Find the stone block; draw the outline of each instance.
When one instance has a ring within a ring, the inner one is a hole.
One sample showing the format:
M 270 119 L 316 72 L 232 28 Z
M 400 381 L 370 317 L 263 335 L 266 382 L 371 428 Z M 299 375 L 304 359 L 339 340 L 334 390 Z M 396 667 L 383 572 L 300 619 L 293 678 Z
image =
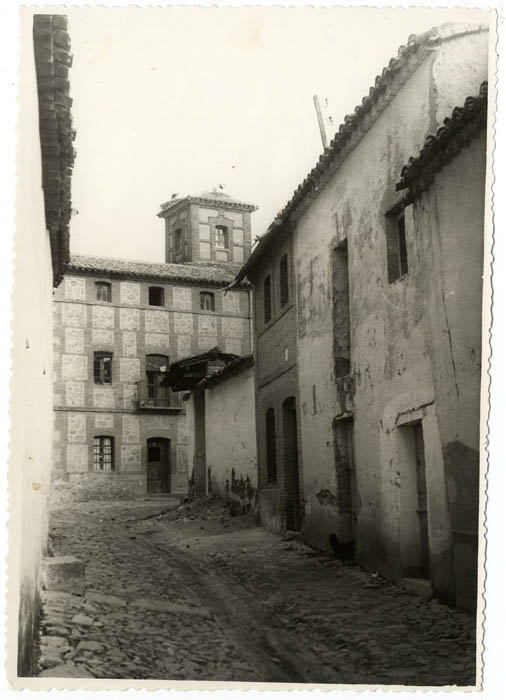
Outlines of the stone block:
M 84 329 L 80 328 L 69 327 L 65 329 L 65 352 L 75 354 L 84 354 Z
M 189 313 L 177 312 L 174 315 L 174 330 L 176 334 L 181 334 L 185 335 L 193 333 L 193 315 Z
M 218 341 L 216 336 L 198 336 L 198 346 L 199 352 L 205 352 L 217 346 Z
M 44 557 L 42 565 L 42 584 L 45 590 L 50 591 L 55 591 L 80 595 L 84 594 L 85 576 L 85 566 L 83 562 L 74 556 L 68 555 L 67 556 L 51 557 Z
M 120 314 L 119 325 L 121 329 L 126 330 L 138 330 L 140 326 L 140 316 L 139 309 L 135 308 L 120 308 Z
M 231 314 L 239 313 L 240 309 L 240 297 L 238 292 L 227 291 L 227 292 L 223 294 L 223 312 L 226 313 L 233 313 Z
M 137 416 L 129 415 L 123 415 L 122 434 L 122 439 L 124 443 L 132 443 L 139 444 L 139 420 Z
M 68 472 L 84 472 L 88 470 L 88 446 L 84 444 L 67 444 L 67 468 Z
M 173 305 L 175 309 L 182 310 L 188 310 L 188 311 L 192 309 L 192 292 L 191 288 L 185 287 L 173 287 Z
M 62 378 L 65 380 L 73 380 L 86 381 L 88 368 L 87 357 L 83 355 L 62 355 Z
M 123 407 L 129 409 L 134 408 L 137 398 L 137 388 L 136 384 L 123 384 Z
M 120 299 L 122 304 L 133 306 L 140 306 L 140 284 L 133 282 L 120 282 Z
M 69 443 L 86 443 L 86 413 L 69 413 L 67 424 L 68 425 L 67 438 Z
M 123 357 L 137 357 L 137 333 L 133 331 L 123 331 Z
M 84 406 L 84 382 L 68 381 L 65 385 L 65 402 L 67 407 L 80 407 Z
M 95 346 L 97 346 L 97 349 L 103 349 L 109 347 L 114 346 L 114 331 L 110 330 L 98 329 L 93 329 L 92 334 L 92 341 Z
M 86 310 L 86 306 L 82 304 L 72 303 L 61 303 L 62 325 L 67 326 L 71 326 L 85 328 L 86 326 L 86 319 L 87 315 Z
M 86 599 L 96 603 L 119 607 L 126 607 L 126 600 L 121 598 L 117 596 L 104 594 L 98 592 L 92 591 L 87 591 L 85 595 Z
M 199 315 L 198 320 L 198 332 L 199 336 L 208 336 L 217 337 L 217 321 L 216 317 L 208 314 Z
M 131 358 L 120 358 L 120 382 L 125 383 L 134 383 L 140 380 L 140 360 Z
M 95 408 L 100 408 L 104 409 L 109 408 L 115 408 L 115 401 L 114 392 L 112 386 L 103 386 L 101 387 L 93 387 L 93 404 Z
M 82 278 L 67 276 L 65 278 L 64 291 L 65 299 L 70 300 L 85 301 L 86 297 L 86 280 Z
M 222 317 L 221 321 L 222 323 L 222 333 L 225 338 L 242 338 L 244 335 L 244 319 L 236 317 Z
M 169 334 L 153 333 L 145 333 L 145 340 L 146 352 L 150 348 L 165 351 L 164 354 L 166 354 L 169 347 Z
M 141 458 L 140 445 L 133 444 L 129 445 L 124 443 L 121 447 L 121 471 L 126 472 L 136 472 L 141 471 Z
M 145 310 L 145 332 L 154 332 L 167 333 L 169 330 L 169 316 L 168 312 L 160 310 Z
M 93 328 L 98 329 L 114 329 L 114 307 L 97 305 L 93 307 Z
M 114 426 L 114 414 L 96 414 L 94 422 L 96 428 L 103 428 L 112 429 Z
M 182 335 L 177 338 L 177 345 L 178 359 L 181 359 L 190 356 L 191 352 L 191 335 Z

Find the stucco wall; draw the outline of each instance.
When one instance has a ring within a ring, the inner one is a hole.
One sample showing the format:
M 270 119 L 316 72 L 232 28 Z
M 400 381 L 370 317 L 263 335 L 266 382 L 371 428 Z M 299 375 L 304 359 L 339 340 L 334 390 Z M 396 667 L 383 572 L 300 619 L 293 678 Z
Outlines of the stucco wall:
M 255 422 L 254 369 L 248 368 L 237 375 L 229 377 L 220 383 L 207 389 L 205 393 L 206 411 L 206 461 L 210 482 L 208 486 L 210 493 L 230 502 L 239 513 L 256 509 L 257 471 L 257 456 Z
M 18 143 L 18 163 L 22 164 L 17 173 L 17 206 L 14 261 L 12 367 L 10 409 L 11 421 L 9 475 L 10 591 L 14 597 L 9 608 L 14 618 L 19 610 L 19 637 L 14 623 L 9 630 L 8 649 L 14 653 L 9 655 L 9 664 L 14 666 L 9 675 L 15 677 L 15 650 L 18 649 L 18 670 L 20 675 L 28 675 L 33 669 L 34 660 L 31 655 L 31 643 L 37 622 L 39 569 L 41 556 L 45 554 L 47 545 L 47 504 L 50 478 L 53 417 L 52 412 L 52 288 L 53 282 L 49 236 L 46 231 L 43 195 L 41 187 L 41 166 L 37 98 L 33 53 L 29 49 L 21 55 L 19 91 L 19 131 L 23 136 Z M 31 16 L 24 16 L 24 37 L 31 37 Z M 19 571 L 19 591 L 16 578 Z M 31 47 L 27 38 L 26 47 Z
M 418 245 L 413 228 L 413 207 L 406 214 L 409 274 L 391 285 L 387 282 L 386 211 L 400 198 L 394 187 L 403 165 L 419 151 L 425 139 L 457 105 L 463 104 L 467 96 L 478 93 L 480 82 L 487 78 L 486 33 L 448 41 L 432 53 L 407 81 L 297 222 L 294 238 L 298 302 L 298 368 L 302 414 L 302 445 L 304 469 L 305 530 L 308 540 L 318 547 L 328 547 L 328 532 L 340 531 L 339 513 L 329 500 L 316 498 L 321 491 L 336 492 L 332 420 L 342 409 L 334 379 L 333 334 L 331 313 L 332 295 L 332 247 L 347 237 L 349 257 L 352 379 L 354 386 L 355 457 L 358 498 L 358 553 L 362 563 L 396 579 L 402 575 L 402 559 L 399 529 L 399 489 L 398 460 L 392 458 L 395 418 L 386 420 L 396 412 L 413 410 L 434 402 L 433 369 L 426 343 L 426 325 L 420 292 L 422 284 Z M 473 70 L 460 70 L 462 60 L 466 65 L 472 56 Z M 451 90 L 446 76 L 451 76 Z
M 415 204 L 416 235 L 421 244 L 425 266 L 422 290 L 428 301 L 426 321 L 428 342 L 427 349 L 434 377 L 436 411 L 441 439 L 448 504 L 454 540 L 455 596 L 459 606 L 473 609 L 476 601 L 476 578 L 479 495 L 479 458 L 480 438 L 479 429 L 481 362 L 481 328 L 484 208 L 486 165 L 486 136 L 485 131 L 439 173 L 433 186 Z

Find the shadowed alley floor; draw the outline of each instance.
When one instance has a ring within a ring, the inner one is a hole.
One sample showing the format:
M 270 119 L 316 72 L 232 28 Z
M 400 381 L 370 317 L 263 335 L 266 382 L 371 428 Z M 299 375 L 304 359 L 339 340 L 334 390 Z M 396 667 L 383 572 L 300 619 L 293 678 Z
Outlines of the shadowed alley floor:
M 130 502 L 90 502 L 51 511 L 51 546 L 54 555 L 73 554 L 86 563 L 86 590 L 84 596 L 44 591 L 40 663 L 40 676 L 260 682 L 393 684 L 404 685 L 475 685 L 475 622 L 470 616 L 432 601 L 428 603 L 355 567 L 349 567 L 294 540 L 284 540 L 255 526 L 248 517 L 231 518 L 223 505 L 216 501 L 179 506 L 173 499 L 149 499 Z

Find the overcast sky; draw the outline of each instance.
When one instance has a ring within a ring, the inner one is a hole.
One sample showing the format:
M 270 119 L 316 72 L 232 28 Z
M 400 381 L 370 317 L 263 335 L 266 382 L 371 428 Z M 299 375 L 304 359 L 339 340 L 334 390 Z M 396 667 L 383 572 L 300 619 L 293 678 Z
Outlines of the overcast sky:
M 486 21 L 480 11 L 458 10 L 339 8 L 329 10 L 262 8 L 214 9 L 188 8 L 67 8 L 74 61 L 70 78 L 77 153 L 73 179 L 73 205 L 77 212 L 71 223 L 71 252 L 157 261 L 164 261 L 163 221 L 156 216 L 160 205 L 175 193 L 194 194 L 222 185 L 228 194 L 259 206 L 253 216 L 253 235 L 261 235 L 318 159 L 322 148 L 312 97 L 328 98 L 336 128 L 368 92 L 376 77 L 410 35 L 449 21 Z

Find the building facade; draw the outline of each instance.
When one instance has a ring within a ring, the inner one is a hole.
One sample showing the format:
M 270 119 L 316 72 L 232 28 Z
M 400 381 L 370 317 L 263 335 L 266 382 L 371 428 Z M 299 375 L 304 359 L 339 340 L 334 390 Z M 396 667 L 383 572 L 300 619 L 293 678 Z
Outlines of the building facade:
M 237 279 L 247 277 L 254 283 L 259 483 L 262 520 L 269 527 L 291 528 L 294 523 L 286 508 L 297 488 L 299 524 L 309 544 L 327 550 L 331 535 L 341 544 L 354 543 L 357 561 L 393 580 L 418 579 L 444 600 L 473 608 L 473 577 L 459 575 L 476 569 L 475 544 L 477 501 L 480 351 L 480 324 L 483 232 L 484 155 L 462 156 L 461 163 L 472 169 L 463 174 L 448 166 L 434 192 L 446 181 L 449 200 L 444 204 L 445 193 L 433 194 L 430 225 L 421 223 L 428 194 L 417 204 L 395 189 L 403 166 L 470 95 L 475 95 L 488 70 L 488 30 L 484 26 L 448 25 L 411 39 L 384 71 L 354 114 L 347 117 L 327 150 L 256 247 Z M 474 308 L 475 334 L 472 338 L 460 313 L 466 302 Z M 456 192 L 475 207 L 465 220 L 455 210 Z M 283 410 L 284 400 L 295 409 L 291 425 Z M 446 232 L 434 225 L 440 207 Z M 459 339 L 459 351 L 447 348 L 454 336 Z M 272 398 L 264 400 L 268 384 L 273 384 Z M 288 276 L 288 294 L 281 290 Z
M 249 216 L 254 207 L 233 200 L 223 193 L 208 193 L 200 197 L 183 198 L 162 207 L 162 214 L 167 217 L 167 255 L 172 259 L 175 243 L 185 252 L 184 262 L 146 263 L 73 255 L 63 283 L 54 298 L 55 354 L 54 370 L 56 426 L 54 452 L 56 490 L 60 498 L 74 497 L 80 499 L 130 497 L 148 493 L 186 493 L 188 484 L 188 441 L 185 408 L 179 396 L 164 386 L 163 378 L 172 362 L 219 345 L 234 355 L 250 354 L 250 302 L 248 288 L 225 292 L 225 288 L 234 278 L 240 263 L 233 262 L 235 247 L 248 248 L 250 239 Z M 193 219 L 199 236 L 199 200 L 207 218 L 206 242 L 211 248 L 211 259 L 202 264 L 199 250 L 192 249 Z M 174 233 L 171 219 L 178 224 Z M 194 253 L 200 260 L 192 261 Z
M 8 613 L 17 619 L 17 624 L 8 624 L 7 663 L 9 680 L 32 675 L 36 667 L 35 642 L 40 606 L 39 598 L 42 559 L 47 554 L 48 522 L 48 503 L 52 465 L 53 416 L 53 388 L 51 377 L 53 354 L 52 331 L 52 289 L 60 284 L 69 253 L 69 222 L 71 214 L 71 176 L 74 160 L 70 89 L 67 78 L 71 57 L 66 15 L 36 15 L 28 8 L 23 8 L 21 14 L 21 41 L 19 92 L 17 197 L 15 243 L 16 258 L 14 268 L 11 364 L 9 488 L 10 501 L 9 524 L 9 588 Z

